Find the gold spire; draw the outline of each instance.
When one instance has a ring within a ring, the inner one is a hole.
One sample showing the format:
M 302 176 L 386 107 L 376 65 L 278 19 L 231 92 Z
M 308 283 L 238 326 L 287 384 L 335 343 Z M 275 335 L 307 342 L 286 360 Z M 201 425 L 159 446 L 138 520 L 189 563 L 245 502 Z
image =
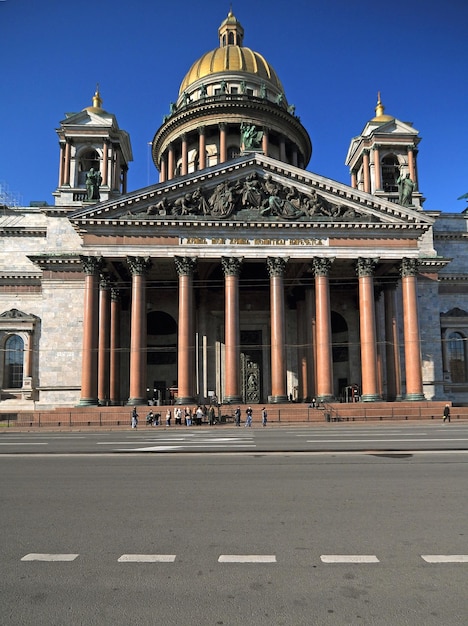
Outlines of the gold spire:
M 96 90 L 92 100 L 93 105 L 92 103 L 93 108 L 102 108 L 102 99 L 99 92 L 99 84 L 96 85 Z
M 379 117 L 383 115 L 384 113 L 385 108 L 381 101 L 381 95 L 379 90 L 378 94 L 377 105 L 375 109 L 376 117 Z

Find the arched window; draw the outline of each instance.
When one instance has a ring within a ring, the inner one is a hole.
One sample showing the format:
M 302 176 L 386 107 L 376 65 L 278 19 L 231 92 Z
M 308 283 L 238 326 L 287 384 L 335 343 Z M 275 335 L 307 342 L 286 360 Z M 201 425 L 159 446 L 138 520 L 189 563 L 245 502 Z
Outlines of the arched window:
M 92 167 L 96 171 L 100 170 L 99 156 L 96 150 L 87 150 L 80 154 L 79 158 L 78 175 L 78 186 L 84 186 L 86 182 L 86 175 Z
M 384 191 L 389 192 L 398 192 L 397 180 L 399 176 L 399 165 L 397 157 L 394 155 L 388 155 L 383 158 L 381 162 L 382 164 L 382 184 Z
M 452 332 L 448 337 L 448 362 L 452 383 L 461 383 L 466 382 L 465 347 L 465 338 L 458 332 Z
M 4 384 L 5 388 L 22 388 L 23 384 L 24 341 L 19 335 L 12 335 L 5 341 L 5 367 Z

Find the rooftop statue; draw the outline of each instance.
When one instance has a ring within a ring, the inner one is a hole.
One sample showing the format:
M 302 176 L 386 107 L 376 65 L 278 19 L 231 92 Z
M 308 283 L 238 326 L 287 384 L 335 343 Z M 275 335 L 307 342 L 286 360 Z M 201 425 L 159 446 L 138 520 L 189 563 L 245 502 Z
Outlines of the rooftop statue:
M 399 203 L 403 206 L 412 206 L 412 195 L 415 185 L 408 173 L 404 177 L 401 172 L 397 180 L 397 182 L 399 193 Z
M 260 148 L 261 143 L 263 136 L 263 131 L 257 131 L 256 126 L 243 122 L 241 125 L 241 136 L 243 148 L 245 150 L 252 150 Z
M 86 176 L 86 180 L 87 198 L 88 201 L 93 200 L 99 200 L 100 198 L 99 188 L 102 182 L 102 177 L 100 172 L 93 169 L 95 168 L 91 168 L 88 172 Z

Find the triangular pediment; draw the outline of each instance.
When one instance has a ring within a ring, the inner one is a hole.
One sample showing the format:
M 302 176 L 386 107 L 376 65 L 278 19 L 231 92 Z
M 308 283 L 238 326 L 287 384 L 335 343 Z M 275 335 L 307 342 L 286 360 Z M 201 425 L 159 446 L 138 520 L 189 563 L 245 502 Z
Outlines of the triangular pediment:
M 77 113 L 68 114 L 65 120 L 60 121 L 61 126 L 66 128 L 71 127 L 99 127 L 108 128 L 113 127 L 118 128 L 115 116 L 107 112 L 99 113 L 85 109 Z
M 368 229 L 370 224 L 387 228 L 395 227 L 428 228 L 434 220 L 417 209 L 399 205 L 355 189 L 349 186 L 258 154 L 247 156 L 170 181 L 141 189 L 114 200 L 85 207 L 71 214 L 69 218 L 76 228 L 88 231 L 105 224 L 133 226 L 174 224 L 178 222 L 195 226 L 210 223 L 267 223 L 273 225 L 287 224 L 292 227 L 316 226 L 342 229 L 347 225 L 356 227 L 360 225 Z

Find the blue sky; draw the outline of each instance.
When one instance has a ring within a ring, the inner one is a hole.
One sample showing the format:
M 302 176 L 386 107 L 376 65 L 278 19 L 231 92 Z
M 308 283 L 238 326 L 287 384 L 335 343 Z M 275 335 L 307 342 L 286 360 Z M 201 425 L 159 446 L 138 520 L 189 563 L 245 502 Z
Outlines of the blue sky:
M 313 142 L 313 156 L 306 169 L 349 185 L 350 177 L 344 162 L 351 138 L 361 133 L 366 122 L 373 117 L 379 90 L 387 113 L 414 124 L 422 138 L 418 160 L 420 190 L 427 199 L 424 209 L 460 213 L 468 204 L 456 198 L 468 192 L 468 1 L 448 0 L 438 3 L 425 0 L 395 0 L 391 3 L 366 0 L 300 0 L 286 2 L 282 0 L 234 0 L 231 8 L 245 29 L 244 45 L 264 55 L 275 69 L 284 86 L 289 103 L 293 103 Z M 0 180 L 27 206 L 31 200 L 44 200 L 51 204 L 58 179 L 58 140 L 55 130 L 67 112 L 76 112 L 91 104 L 95 86 L 99 83 L 104 109 L 115 114 L 120 127 L 130 133 L 134 159 L 129 168 L 128 191 L 157 182 L 158 175 L 149 157 L 148 145 L 177 95 L 181 81 L 193 62 L 206 52 L 218 46 L 217 28 L 229 12 L 230 2 L 215 0 L 144 1 L 118 2 L 111 0 L 83 3 L 66 0 L 4 0 L 0 2 L 0 56 L 2 60 L 0 112 Z

